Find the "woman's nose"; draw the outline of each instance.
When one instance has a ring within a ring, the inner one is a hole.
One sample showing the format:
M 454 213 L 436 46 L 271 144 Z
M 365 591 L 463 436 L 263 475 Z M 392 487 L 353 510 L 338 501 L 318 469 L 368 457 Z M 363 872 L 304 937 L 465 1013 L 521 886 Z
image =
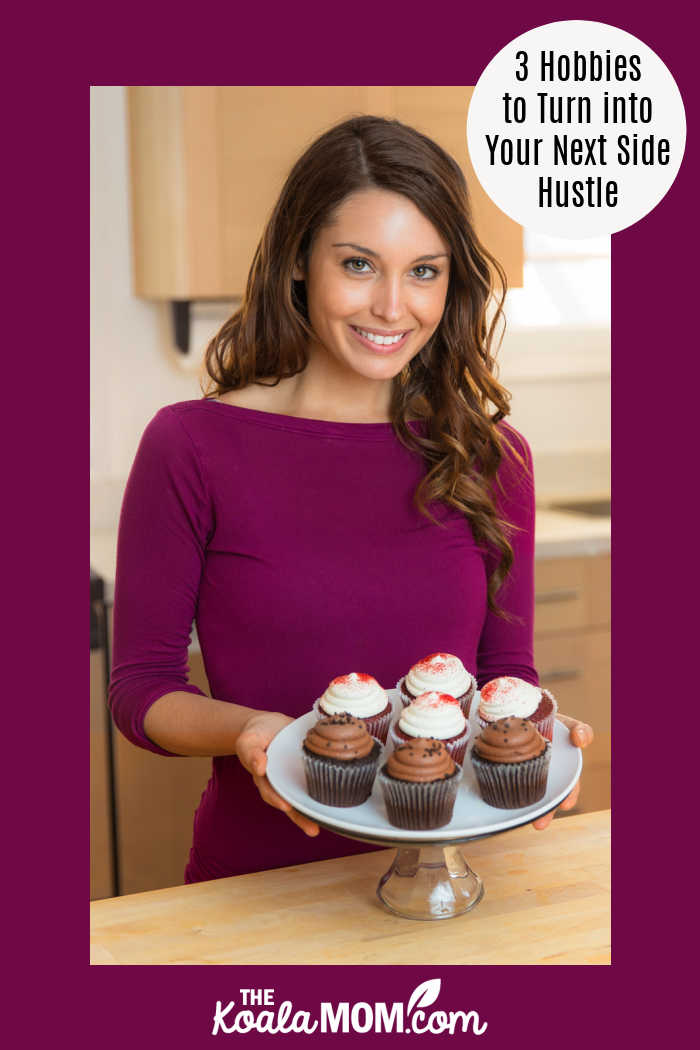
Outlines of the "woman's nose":
M 400 277 L 382 277 L 376 284 L 372 310 L 374 315 L 390 322 L 397 322 L 403 317 L 402 291 Z

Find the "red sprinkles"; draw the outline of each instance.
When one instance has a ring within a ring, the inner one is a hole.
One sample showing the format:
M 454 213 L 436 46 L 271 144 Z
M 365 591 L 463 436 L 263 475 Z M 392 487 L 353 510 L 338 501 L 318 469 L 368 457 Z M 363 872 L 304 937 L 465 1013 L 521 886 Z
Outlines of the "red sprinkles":
M 460 708 L 459 700 L 448 694 L 430 691 L 419 695 L 412 701 L 412 705 L 418 706 L 424 708 L 436 709 L 448 705 L 455 705 Z
M 433 653 L 418 662 L 415 666 L 421 670 L 430 670 L 440 673 L 447 671 L 448 662 L 455 659 L 450 654 L 442 653 Z

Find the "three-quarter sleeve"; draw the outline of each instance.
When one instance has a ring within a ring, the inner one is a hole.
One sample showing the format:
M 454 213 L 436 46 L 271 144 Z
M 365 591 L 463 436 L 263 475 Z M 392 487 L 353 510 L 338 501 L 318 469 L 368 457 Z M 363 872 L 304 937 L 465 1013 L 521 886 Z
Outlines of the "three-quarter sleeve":
M 496 596 L 497 603 L 507 616 L 488 611 L 480 638 L 477 662 L 477 679 L 479 687 L 494 678 L 502 676 L 515 676 L 536 685 L 540 683 L 534 665 L 533 642 L 534 616 L 534 565 L 535 509 L 533 465 L 530 448 L 524 438 L 509 426 L 504 426 L 504 434 L 513 449 L 506 448 L 498 473 L 498 481 L 494 489 L 494 498 L 501 517 L 511 525 L 508 537 L 514 554 L 512 569 Z M 487 559 L 487 573 L 493 571 L 497 557 L 491 554 Z
M 187 653 L 196 610 L 206 546 L 213 529 L 213 509 L 198 451 L 175 411 L 166 407 L 158 412 L 143 433 L 125 491 L 119 523 L 113 621 L 113 658 L 109 697 L 113 718 L 120 731 L 135 744 L 159 754 L 171 754 L 148 739 L 143 728 L 146 711 L 160 697 L 175 690 L 205 695 L 199 688 L 188 683 Z

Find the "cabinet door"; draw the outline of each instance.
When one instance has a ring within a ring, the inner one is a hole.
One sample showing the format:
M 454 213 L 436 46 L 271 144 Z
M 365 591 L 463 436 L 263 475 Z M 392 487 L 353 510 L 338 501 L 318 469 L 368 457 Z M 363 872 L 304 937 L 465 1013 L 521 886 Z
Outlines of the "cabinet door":
M 211 772 L 211 758 L 160 756 L 134 746 L 115 727 L 113 736 L 117 825 L 117 844 L 121 895 L 183 884 L 185 868 L 191 847 L 194 814 Z M 208 694 L 209 689 L 200 652 L 189 653 L 189 680 Z
M 112 865 L 111 804 L 108 769 L 108 743 L 105 672 L 102 650 L 91 650 L 90 655 L 90 900 L 114 896 Z
M 339 120 L 366 109 L 367 89 L 359 87 L 188 86 L 184 87 L 136 86 L 129 88 L 129 121 L 134 249 L 134 286 L 136 294 L 151 298 L 212 298 L 239 295 L 243 293 L 255 249 L 287 174 L 300 152 L 321 132 Z
M 136 747 L 115 731 L 115 754 L 120 894 L 128 894 L 183 884 L 185 868 L 191 847 L 194 814 L 211 772 L 211 759 L 159 756 Z
M 586 631 L 568 632 L 555 636 L 535 636 L 535 659 L 542 686 L 549 689 L 556 696 L 559 708 L 563 713 L 590 723 L 596 731 L 609 733 L 611 727 L 610 704 L 610 632 L 604 629 Z
M 466 150 L 466 110 L 471 88 L 422 88 L 339 86 L 324 87 L 208 86 L 169 87 L 135 86 L 128 88 L 128 100 L 135 294 L 148 298 L 165 299 L 226 298 L 242 294 L 257 243 L 290 168 L 305 147 L 330 126 L 350 116 L 365 113 L 398 118 L 415 125 L 442 144 L 462 164 L 471 186 L 477 230 L 484 244 L 504 263 L 511 285 L 522 285 L 522 228 L 503 215 L 484 194 L 468 162 Z
M 475 173 L 467 152 L 466 133 L 466 117 L 474 87 L 436 86 L 429 87 L 413 86 L 394 87 L 396 99 L 395 116 L 433 139 L 457 160 L 463 170 L 468 183 L 476 231 L 483 244 L 505 269 L 509 287 L 522 287 L 524 256 L 522 227 L 506 216 L 485 193 Z
M 594 726 L 595 741 L 585 750 L 581 797 L 573 812 L 586 812 L 610 807 L 611 699 L 610 628 L 610 556 L 542 560 L 536 563 L 535 660 L 542 685 L 555 695 L 561 712 L 583 720 Z
M 571 814 L 610 808 L 611 801 L 610 630 L 604 628 L 535 637 L 535 658 L 542 685 L 552 691 L 562 712 L 588 722 L 594 729 L 594 741 L 584 752 L 580 799 Z

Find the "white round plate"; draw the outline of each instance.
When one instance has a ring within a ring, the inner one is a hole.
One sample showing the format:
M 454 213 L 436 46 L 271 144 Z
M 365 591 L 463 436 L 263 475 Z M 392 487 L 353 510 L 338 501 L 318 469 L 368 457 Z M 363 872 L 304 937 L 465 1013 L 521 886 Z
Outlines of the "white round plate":
M 274 737 L 268 749 L 267 776 L 274 789 L 297 810 L 331 830 L 346 836 L 386 843 L 455 842 L 498 833 L 529 822 L 553 809 L 569 794 L 581 772 L 582 764 L 581 750 L 570 743 L 568 730 L 556 720 L 546 795 L 534 805 L 517 809 L 501 810 L 487 805 L 479 794 L 469 755 L 474 737 L 481 730 L 475 720 L 480 696 L 477 692 L 471 707 L 471 736 L 451 823 L 438 829 L 426 831 L 408 831 L 393 827 L 388 821 L 379 783 L 375 781 L 371 797 L 361 805 L 347 808 L 326 806 L 311 799 L 307 792 L 302 757 L 302 743 L 307 731 L 318 719 L 313 711 L 297 719 Z M 398 691 L 388 690 L 396 718 L 402 707 Z

